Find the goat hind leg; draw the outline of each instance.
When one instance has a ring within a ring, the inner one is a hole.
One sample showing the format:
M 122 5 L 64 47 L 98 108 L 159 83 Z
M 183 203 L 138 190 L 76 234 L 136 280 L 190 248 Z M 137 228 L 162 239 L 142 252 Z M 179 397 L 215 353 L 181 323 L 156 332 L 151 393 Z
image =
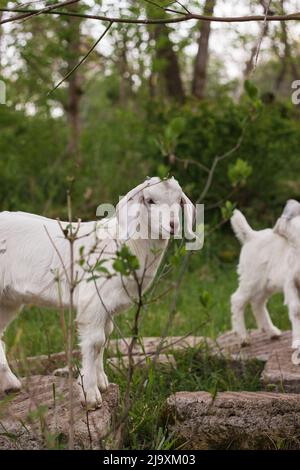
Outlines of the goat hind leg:
M 252 308 L 259 330 L 263 331 L 267 334 L 269 338 L 276 338 L 280 337 L 281 333 L 280 329 L 277 328 L 273 323 L 270 317 L 267 307 L 267 298 L 259 298 L 259 297 L 254 300 L 252 300 L 251 304 Z

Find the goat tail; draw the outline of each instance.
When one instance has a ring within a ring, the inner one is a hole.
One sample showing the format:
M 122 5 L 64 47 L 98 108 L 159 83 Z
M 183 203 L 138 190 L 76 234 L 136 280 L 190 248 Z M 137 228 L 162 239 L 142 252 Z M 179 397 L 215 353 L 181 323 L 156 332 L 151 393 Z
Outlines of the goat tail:
M 232 228 L 236 236 L 242 245 L 244 244 L 251 239 L 253 234 L 254 234 L 254 231 L 250 226 L 247 221 L 245 217 L 239 210 L 235 209 L 233 215 L 230 219 Z

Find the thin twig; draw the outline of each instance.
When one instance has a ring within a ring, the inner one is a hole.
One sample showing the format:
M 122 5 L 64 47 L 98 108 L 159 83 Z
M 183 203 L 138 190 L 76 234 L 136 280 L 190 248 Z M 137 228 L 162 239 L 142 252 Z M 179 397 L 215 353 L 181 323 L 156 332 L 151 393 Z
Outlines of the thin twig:
M 53 92 L 65 81 L 82 65 L 91 53 L 96 47 L 100 42 L 109 30 L 113 23 L 114 22 L 110 22 L 108 26 L 107 26 L 105 30 L 97 40 L 83 57 L 63 78 L 55 85 L 53 89 L 48 92 L 48 96 L 49 95 Z
M 44 14 L 51 13 L 55 8 L 59 8 L 73 4 L 78 2 L 80 0 L 70 0 L 63 2 L 48 6 L 43 8 L 39 10 L 21 10 L 20 8 L 19 12 L 23 11 L 25 13 L 9 18 L 0 21 L 0 25 L 3 24 L 35 16 L 42 14 Z M 7 11 L 18 12 L 18 9 L 0 9 L 0 11 Z
M 267 26 L 267 22 L 266 19 L 268 15 L 271 2 L 271 0 L 269 0 L 265 11 L 265 19 L 262 25 L 261 31 L 260 34 L 259 39 L 256 50 L 255 55 L 254 63 L 251 72 L 252 73 L 254 72 L 257 66 L 258 58 L 262 42 L 264 36 L 266 31 Z
M 229 150 L 222 155 L 220 156 L 216 156 L 214 159 L 207 178 L 205 186 L 200 196 L 197 201 L 197 203 L 201 202 L 205 197 L 210 188 L 216 168 L 219 163 L 223 160 L 235 153 L 240 147 L 242 143 L 244 136 L 246 128 L 246 121 L 245 120 L 240 137 L 238 139 L 237 143 Z

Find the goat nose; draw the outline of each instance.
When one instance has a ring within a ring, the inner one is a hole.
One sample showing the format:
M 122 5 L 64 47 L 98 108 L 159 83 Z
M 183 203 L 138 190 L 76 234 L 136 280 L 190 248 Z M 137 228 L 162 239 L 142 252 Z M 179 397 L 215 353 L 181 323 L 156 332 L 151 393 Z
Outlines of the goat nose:
M 170 230 L 171 234 L 174 234 L 174 221 L 170 221 Z

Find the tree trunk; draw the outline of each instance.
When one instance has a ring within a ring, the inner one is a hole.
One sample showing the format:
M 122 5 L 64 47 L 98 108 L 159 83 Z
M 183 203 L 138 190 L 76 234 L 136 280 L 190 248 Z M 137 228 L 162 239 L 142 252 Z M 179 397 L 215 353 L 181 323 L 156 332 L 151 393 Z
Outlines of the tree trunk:
M 198 49 L 195 61 L 194 68 L 194 73 L 192 87 L 192 91 L 193 95 L 199 99 L 203 99 L 204 96 L 207 78 L 207 68 L 209 57 L 209 40 L 211 29 L 211 24 L 208 20 L 207 22 L 200 22 L 201 26 L 199 38 L 198 43 Z M 206 0 L 203 11 L 203 15 L 212 16 L 216 4 L 216 0 Z
M 167 95 L 172 98 L 180 102 L 184 102 L 184 91 L 180 73 L 180 69 L 178 59 L 169 36 L 169 28 L 164 24 L 159 24 L 155 26 L 154 32 L 154 36 L 156 44 L 156 56 L 158 60 L 162 64 L 160 72 L 165 84 Z

